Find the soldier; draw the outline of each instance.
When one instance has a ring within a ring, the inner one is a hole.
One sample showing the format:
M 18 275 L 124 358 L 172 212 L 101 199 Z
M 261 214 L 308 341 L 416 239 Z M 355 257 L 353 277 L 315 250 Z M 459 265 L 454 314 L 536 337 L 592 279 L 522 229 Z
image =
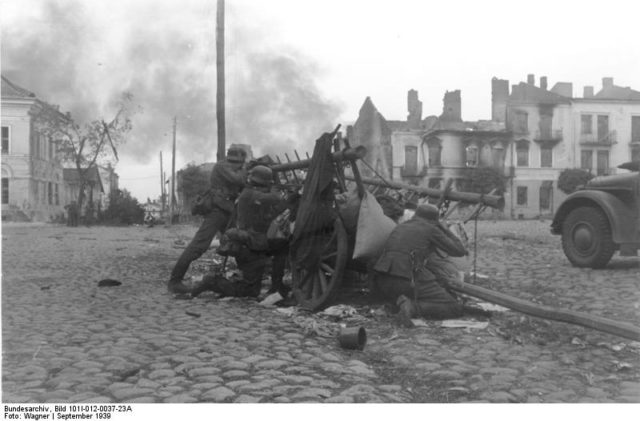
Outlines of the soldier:
M 247 175 L 245 167 L 246 153 L 242 148 L 232 147 L 228 150 L 226 160 L 216 163 L 211 172 L 210 181 L 211 209 L 203 209 L 204 218 L 200 227 L 192 240 L 183 252 L 174 267 L 168 285 L 169 291 L 175 293 L 188 293 L 192 290 L 181 282 L 191 263 L 207 251 L 213 239 L 218 232 L 223 231 L 227 226 L 234 207 L 234 203 L 245 184 Z
M 78 209 L 77 205 L 75 201 L 73 201 L 66 205 L 65 207 L 67 211 L 67 226 L 74 227 L 78 225 Z
M 206 290 L 212 290 L 226 296 L 240 296 L 257 297 L 261 291 L 263 273 L 269 258 L 273 255 L 272 273 L 271 278 L 272 284 L 270 292 L 279 292 L 284 298 L 291 289 L 283 284 L 283 279 L 288 251 L 288 239 L 268 239 L 266 233 L 272 221 L 289 206 L 291 201 L 284 200 L 279 192 L 271 191 L 273 183 L 273 177 L 272 170 L 266 166 L 258 165 L 250 170 L 248 184 L 239 196 L 237 206 L 237 229 L 233 229 L 239 234 L 233 237 L 229 234 L 231 240 L 240 243 L 238 247 L 239 251 L 235 256 L 236 262 L 242 273 L 242 279 L 232 282 L 223 278 L 210 275 L 205 276 L 202 283 L 195 287 L 192 296 L 196 296 Z M 292 196 L 290 200 L 295 200 L 298 196 Z
M 413 218 L 396 226 L 387 240 L 382 254 L 373 267 L 376 287 L 389 300 L 396 303 L 400 307 L 399 318 L 406 327 L 413 326 L 410 318 L 421 317 L 432 319 L 460 318 L 464 313 L 486 316 L 490 314 L 479 309 L 463 305 L 447 290 L 447 286 L 454 281 L 451 277 L 447 279 L 435 275 L 445 273 L 438 265 L 444 264 L 441 260 L 429 262 L 430 254 L 442 251 L 454 257 L 460 257 L 468 254 L 461 241 L 446 227 L 438 221 L 438 208 L 432 205 L 425 204 L 418 207 Z

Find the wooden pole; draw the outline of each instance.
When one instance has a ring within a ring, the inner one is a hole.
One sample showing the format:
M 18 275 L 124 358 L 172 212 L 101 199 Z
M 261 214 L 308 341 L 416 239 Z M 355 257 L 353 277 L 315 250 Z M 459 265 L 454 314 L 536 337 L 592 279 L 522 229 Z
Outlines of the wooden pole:
M 161 194 L 161 215 L 163 215 L 164 217 L 165 209 L 165 189 L 164 182 L 163 167 L 162 152 L 161 150 L 159 154 L 160 160 L 160 172 Z
M 216 32 L 216 59 L 217 81 L 216 109 L 217 125 L 217 162 L 223 161 L 225 157 L 226 146 L 225 111 L 225 75 L 224 40 L 224 14 L 225 4 L 224 0 L 217 0 L 217 7 Z
M 171 191 L 170 202 L 170 218 L 169 225 L 173 224 L 173 220 L 175 208 L 175 199 L 174 195 L 175 189 L 175 166 L 176 144 L 177 117 L 174 117 L 173 132 L 172 160 L 171 186 L 170 193 Z

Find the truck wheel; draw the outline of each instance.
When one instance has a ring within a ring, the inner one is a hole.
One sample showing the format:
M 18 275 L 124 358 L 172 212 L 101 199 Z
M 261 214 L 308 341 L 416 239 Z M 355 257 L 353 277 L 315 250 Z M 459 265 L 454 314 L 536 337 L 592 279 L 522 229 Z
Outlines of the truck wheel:
M 574 266 L 581 267 L 602 268 L 609 262 L 615 250 L 610 224 L 605 214 L 599 209 L 592 207 L 578 207 L 570 212 L 564 221 L 562 228 L 562 244 L 565 255 Z

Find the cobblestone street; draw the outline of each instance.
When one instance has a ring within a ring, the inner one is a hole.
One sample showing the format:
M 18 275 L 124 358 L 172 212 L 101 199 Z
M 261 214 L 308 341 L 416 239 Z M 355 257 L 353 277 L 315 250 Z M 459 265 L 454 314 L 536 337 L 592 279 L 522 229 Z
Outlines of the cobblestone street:
M 197 227 L 191 225 L 123 228 L 117 227 L 70 228 L 58 225 L 2 224 L 2 325 L 3 331 L 2 402 L 554 402 L 640 402 L 640 343 L 573 325 L 533 318 L 513 311 L 496 312 L 486 328 L 445 328 L 436 320 L 412 329 L 403 328 L 378 305 L 354 304 L 369 335 L 364 351 L 343 351 L 334 338 L 300 326 L 300 317 L 320 323 L 316 316 L 296 316 L 243 299 L 218 300 L 209 292 L 196 299 L 177 299 L 165 289 L 169 272 L 182 250 L 177 243 L 188 242 Z M 638 325 L 640 321 L 640 258 L 614 258 L 604 271 L 573 268 L 562 253 L 559 237 L 549 234 L 549 221 L 483 221 L 479 223 L 478 263 L 478 285 L 534 302 L 584 312 Z M 98 281 L 107 278 L 122 282 L 121 286 L 98 288 Z M 192 275 L 203 265 L 193 264 Z M 210 250 L 201 261 L 214 257 Z

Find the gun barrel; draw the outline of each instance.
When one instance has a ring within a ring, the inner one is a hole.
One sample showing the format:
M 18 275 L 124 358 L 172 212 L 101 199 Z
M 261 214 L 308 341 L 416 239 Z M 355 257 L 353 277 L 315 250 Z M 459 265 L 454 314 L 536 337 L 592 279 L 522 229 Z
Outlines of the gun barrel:
M 490 207 L 499 209 L 503 209 L 505 204 L 503 196 L 489 195 L 482 195 L 477 193 L 453 191 L 449 191 L 445 194 L 444 198 L 449 200 L 475 204 L 481 203 Z M 402 189 L 415 192 L 415 193 L 425 196 L 436 199 L 442 198 L 443 190 L 406 184 L 393 181 L 384 181 L 376 179 L 362 177 L 362 183 L 366 185 L 373 185 L 395 189 Z M 355 181 L 354 177 L 346 176 L 346 180 Z
M 332 158 L 334 162 L 352 161 L 363 158 L 366 154 L 366 148 L 363 146 L 358 146 L 355 148 L 349 148 L 332 153 Z M 270 167 L 273 172 L 280 172 L 301 169 L 305 169 L 309 167 L 311 159 L 304 159 L 304 160 L 282 163 L 277 164 Z

